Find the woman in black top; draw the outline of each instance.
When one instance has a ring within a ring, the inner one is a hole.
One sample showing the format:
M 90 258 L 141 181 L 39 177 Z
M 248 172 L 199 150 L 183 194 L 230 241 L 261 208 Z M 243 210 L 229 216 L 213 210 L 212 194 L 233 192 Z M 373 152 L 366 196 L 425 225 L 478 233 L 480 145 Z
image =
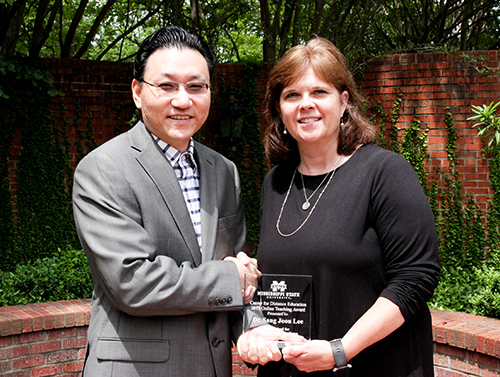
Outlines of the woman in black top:
M 261 230 L 258 254 L 259 267 L 263 273 L 312 275 L 313 299 L 312 340 L 300 345 L 287 346 L 283 351 L 283 360 L 259 366 L 258 376 L 313 376 L 334 376 L 406 377 L 433 376 L 433 356 L 430 313 L 426 304 L 438 282 L 439 269 L 437 237 L 433 215 L 415 172 L 402 156 L 371 144 L 376 135 L 375 129 L 360 112 L 361 100 L 342 54 L 329 41 L 315 37 L 305 46 L 296 46 L 275 66 L 270 75 L 266 106 L 272 121 L 266 132 L 266 152 L 270 163 L 275 166 L 267 175 L 263 186 Z

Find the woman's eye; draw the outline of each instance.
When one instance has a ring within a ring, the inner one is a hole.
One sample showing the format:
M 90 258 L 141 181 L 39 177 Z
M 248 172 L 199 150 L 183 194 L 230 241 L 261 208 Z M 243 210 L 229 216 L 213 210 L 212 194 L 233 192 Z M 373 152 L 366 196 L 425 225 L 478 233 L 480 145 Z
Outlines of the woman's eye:
M 317 96 L 323 96 L 327 94 L 329 94 L 324 90 L 315 90 L 313 94 Z
M 296 93 L 290 92 L 292 93 L 288 93 L 285 95 L 285 99 L 294 99 L 298 97 L 299 97 L 298 93 Z

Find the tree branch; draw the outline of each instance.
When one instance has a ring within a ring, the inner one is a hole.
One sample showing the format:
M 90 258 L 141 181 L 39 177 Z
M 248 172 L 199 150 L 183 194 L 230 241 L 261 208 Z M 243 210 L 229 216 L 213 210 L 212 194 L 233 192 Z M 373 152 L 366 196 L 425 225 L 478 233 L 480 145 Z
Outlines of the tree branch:
M 155 7 L 157 8 L 152 9 L 148 12 L 146 16 L 145 16 L 135 24 L 127 29 L 121 34 L 117 37 L 100 53 L 96 59 L 97 60 L 101 60 L 111 48 L 113 48 L 116 44 L 122 40 L 135 30 L 141 26 L 153 16 L 159 10 L 159 6 Z
M 104 19 L 106 15 L 113 6 L 116 0 L 108 0 L 99 13 L 88 33 L 86 38 L 84 42 L 78 51 L 74 55 L 75 58 L 81 58 L 87 50 L 91 42 L 94 38 L 100 25 Z
M 61 47 L 61 58 L 66 58 L 70 57 L 71 50 L 71 46 L 79 24 L 83 16 L 84 12 L 89 0 L 81 0 L 76 12 L 73 18 L 67 33 L 63 44 Z

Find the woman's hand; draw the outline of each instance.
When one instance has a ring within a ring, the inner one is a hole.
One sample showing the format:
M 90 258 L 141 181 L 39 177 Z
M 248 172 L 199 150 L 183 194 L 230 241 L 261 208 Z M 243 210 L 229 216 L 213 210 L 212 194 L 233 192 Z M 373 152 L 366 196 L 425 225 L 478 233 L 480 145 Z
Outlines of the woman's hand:
M 294 365 L 300 370 L 308 373 L 323 370 L 332 370 L 335 364 L 332 349 L 330 343 L 325 340 L 312 340 L 300 345 L 287 346 L 282 350 L 283 358 L 285 361 Z
M 282 357 L 281 352 L 278 346 L 279 342 L 286 345 L 294 343 L 294 344 L 306 342 L 305 338 L 299 335 L 287 332 L 269 325 L 263 325 L 261 326 L 255 327 L 243 333 L 238 339 L 237 346 L 240 357 L 245 361 L 254 364 L 265 364 L 270 361 L 279 361 Z
M 404 318 L 400 312 L 399 307 L 384 297 L 380 297 L 375 303 L 351 328 L 342 338 L 342 343 L 345 351 L 346 359 L 350 360 L 364 349 L 384 338 L 390 334 L 404 323 Z M 328 340 L 313 340 L 301 345 L 296 345 L 284 348 L 282 353 L 285 361 L 294 365 L 301 371 L 309 372 L 324 370 L 333 369 L 335 363 L 331 346 Z

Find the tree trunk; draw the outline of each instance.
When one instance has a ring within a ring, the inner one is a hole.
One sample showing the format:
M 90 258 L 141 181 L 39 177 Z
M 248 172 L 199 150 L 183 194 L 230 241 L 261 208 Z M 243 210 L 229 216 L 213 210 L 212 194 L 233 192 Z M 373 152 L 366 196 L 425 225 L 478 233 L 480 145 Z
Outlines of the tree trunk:
M 74 56 L 76 58 L 81 58 L 87 50 L 90 44 L 94 38 L 100 25 L 104 19 L 106 15 L 113 6 L 116 0 L 108 0 L 99 13 L 87 35 L 86 39 L 80 48 Z
M 34 28 L 33 32 L 32 41 L 29 51 L 29 57 L 34 58 L 38 57 L 43 46 L 45 42 L 48 38 L 52 29 L 58 9 L 61 4 L 61 0 L 56 0 L 53 5 L 53 8 L 51 9 L 47 20 L 44 27 L 44 22 L 47 13 L 50 0 L 41 0 L 37 11 Z
M 273 40 L 271 28 L 271 18 L 268 0 L 259 0 L 260 4 L 261 18 L 262 26 L 264 35 L 263 40 L 263 58 L 264 62 L 275 62 L 276 58 L 275 40 Z
M 71 22 L 69 29 L 67 33 L 63 44 L 61 48 L 61 58 L 69 58 L 71 55 L 71 48 L 76 31 L 81 20 L 83 16 L 84 12 L 89 0 L 81 0 L 76 12 Z
M 27 0 L 18 0 L 11 6 L 5 9 L 0 9 L 0 19 L 4 21 L 0 25 L 0 37 L 1 53 L 9 57 L 15 55 L 16 47 L 19 34 L 24 15 Z

